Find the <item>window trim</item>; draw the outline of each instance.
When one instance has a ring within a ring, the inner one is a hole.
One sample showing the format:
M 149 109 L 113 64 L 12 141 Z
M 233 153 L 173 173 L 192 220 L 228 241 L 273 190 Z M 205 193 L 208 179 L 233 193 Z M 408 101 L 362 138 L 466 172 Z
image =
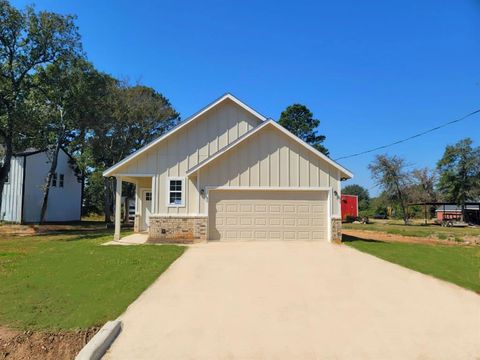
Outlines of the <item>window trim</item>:
M 166 206 L 169 207 L 174 207 L 178 208 L 181 207 L 185 207 L 185 177 L 167 177 L 166 186 L 165 188 L 166 192 Z M 171 204 L 170 201 L 170 182 L 172 181 L 181 181 L 181 187 L 182 185 L 181 192 L 181 203 L 179 204 Z

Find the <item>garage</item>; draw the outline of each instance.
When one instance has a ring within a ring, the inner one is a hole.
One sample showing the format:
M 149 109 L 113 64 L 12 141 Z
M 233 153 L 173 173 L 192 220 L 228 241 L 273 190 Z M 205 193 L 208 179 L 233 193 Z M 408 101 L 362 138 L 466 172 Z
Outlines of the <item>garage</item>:
M 305 240 L 328 241 L 328 192 L 319 190 L 222 190 L 209 190 L 209 239 L 225 241 L 240 240 Z

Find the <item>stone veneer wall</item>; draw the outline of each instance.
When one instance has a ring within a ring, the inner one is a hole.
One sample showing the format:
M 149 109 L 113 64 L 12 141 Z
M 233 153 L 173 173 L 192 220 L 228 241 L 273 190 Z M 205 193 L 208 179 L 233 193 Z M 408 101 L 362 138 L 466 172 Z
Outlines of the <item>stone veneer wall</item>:
M 156 216 L 154 215 L 149 217 L 149 242 L 187 243 L 192 243 L 206 240 L 207 236 L 207 222 L 208 218 L 205 216 Z
M 332 221 L 332 230 L 331 234 L 332 238 L 332 242 L 336 242 L 338 243 L 342 242 L 342 222 L 341 218 L 334 218 L 330 221 Z

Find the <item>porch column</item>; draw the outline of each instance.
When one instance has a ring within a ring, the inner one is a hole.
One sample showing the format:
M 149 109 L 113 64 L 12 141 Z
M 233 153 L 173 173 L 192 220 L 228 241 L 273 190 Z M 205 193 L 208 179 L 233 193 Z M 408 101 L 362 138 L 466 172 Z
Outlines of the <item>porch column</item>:
M 151 189 L 152 198 L 151 205 L 151 212 L 152 214 L 156 214 L 158 211 L 159 206 L 157 196 L 158 196 L 158 192 L 157 189 L 159 180 L 156 175 L 151 177 L 153 178 L 152 179 L 151 184 L 152 182 Z
M 122 186 L 122 178 L 118 175 L 116 178 L 116 183 L 115 204 L 115 225 L 114 240 L 119 240 L 120 238 L 121 216 L 121 208 Z

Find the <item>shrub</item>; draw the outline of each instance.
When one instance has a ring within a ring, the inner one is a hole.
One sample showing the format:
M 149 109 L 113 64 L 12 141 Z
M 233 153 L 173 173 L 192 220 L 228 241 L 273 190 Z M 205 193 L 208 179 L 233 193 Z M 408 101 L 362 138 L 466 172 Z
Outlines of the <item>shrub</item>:
M 349 215 L 347 215 L 345 219 L 346 224 L 347 223 L 351 223 L 355 221 L 356 221 L 356 217 Z

